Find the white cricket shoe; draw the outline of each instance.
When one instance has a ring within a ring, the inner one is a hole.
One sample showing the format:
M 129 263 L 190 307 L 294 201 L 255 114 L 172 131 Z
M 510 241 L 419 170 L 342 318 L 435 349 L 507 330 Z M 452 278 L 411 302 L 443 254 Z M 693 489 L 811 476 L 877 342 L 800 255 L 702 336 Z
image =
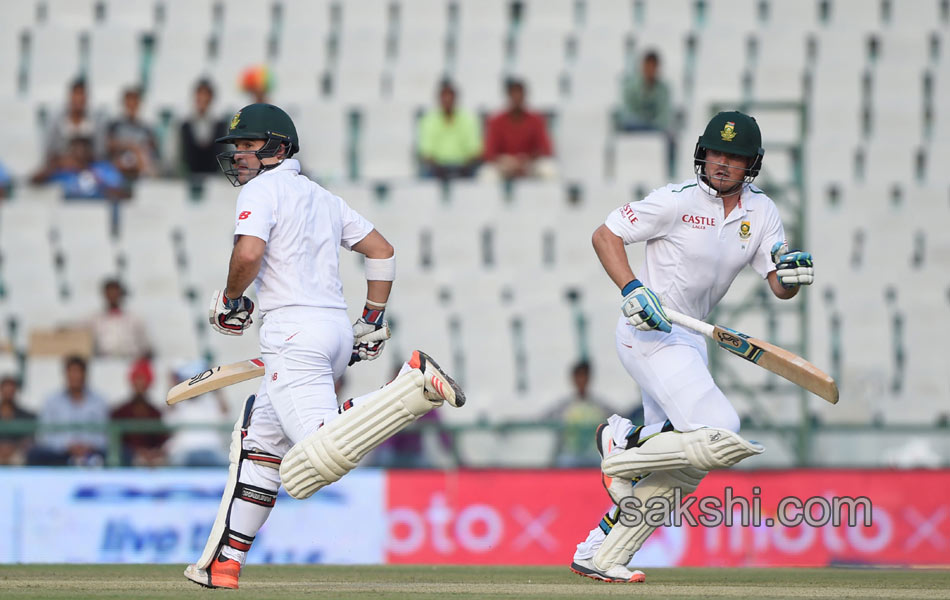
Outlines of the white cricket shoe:
M 441 369 L 436 361 L 419 349 L 412 353 L 409 363 L 410 368 L 418 369 L 423 373 L 425 381 L 425 397 L 431 401 L 438 402 L 445 401 L 456 408 L 464 405 L 466 400 L 464 393 L 458 384 Z
M 597 569 L 594 565 L 592 559 L 575 559 L 569 568 L 576 574 L 600 581 L 615 583 L 641 583 L 645 582 L 645 574 L 639 570 L 632 571 L 623 565 L 615 565 L 604 571 Z

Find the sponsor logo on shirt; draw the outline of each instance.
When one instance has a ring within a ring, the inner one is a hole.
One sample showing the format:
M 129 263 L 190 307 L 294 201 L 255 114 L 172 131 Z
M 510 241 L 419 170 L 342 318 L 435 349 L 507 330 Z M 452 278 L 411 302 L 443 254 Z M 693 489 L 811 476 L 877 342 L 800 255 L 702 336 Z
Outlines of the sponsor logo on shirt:
M 746 241 L 750 239 L 751 235 L 751 226 L 750 221 L 742 221 L 740 225 L 738 232 L 740 240 Z
M 626 218 L 633 224 L 639 220 L 632 209 L 628 203 L 621 208 L 621 214 Z
M 711 217 L 685 214 L 681 217 L 683 222 L 690 225 L 695 229 L 706 229 L 707 226 L 712 227 L 716 226 L 714 217 Z
M 238 219 L 240 220 L 244 220 L 248 218 L 251 214 L 251 211 L 242 211 L 239 215 Z

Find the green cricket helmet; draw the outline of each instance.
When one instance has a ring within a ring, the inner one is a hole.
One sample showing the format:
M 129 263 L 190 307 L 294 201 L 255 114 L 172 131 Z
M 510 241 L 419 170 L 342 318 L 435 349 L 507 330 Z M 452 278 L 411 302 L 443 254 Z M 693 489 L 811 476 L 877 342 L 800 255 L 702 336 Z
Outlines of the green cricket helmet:
M 712 150 L 750 158 L 751 159 L 742 182 L 737 182 L 736 190 L 742 183 L 751 183 L 760 172 L 764 153 L 761 141 L 761 133 L 758 125 L 753 117 L 737 111 L 719 113 L 710 120 L 703 133 L 699 138 L 694 151 L 694 169 L 698 177 L 706 178 L 703 169 L 706 162 L 706 152 Z
M 283 158 L 288 158 L 300 150 L 296 129 L 290 116 L 277 106 L 264 103 L 256 103 L 244 107 L 233 116 L 230 122 L 227 135 L 216 139 L 215 143 L 228 143 L 233 144 L 240 140 L 265 140 L 265 145 L 253 153 L 259 159 L 275 157 L 282 146 L 287 147 Z M 234 158 L 238 151 L 230 150 L 217 155 L 219 166 L 234 186 L 242 185 L 262 171 L 275 167 L 279 163 L 271 165 L 264 165 L 255 173 L 244 181 L 240 181 L 238 167 Z M 239 154 L 248 154 L 246 151 Z

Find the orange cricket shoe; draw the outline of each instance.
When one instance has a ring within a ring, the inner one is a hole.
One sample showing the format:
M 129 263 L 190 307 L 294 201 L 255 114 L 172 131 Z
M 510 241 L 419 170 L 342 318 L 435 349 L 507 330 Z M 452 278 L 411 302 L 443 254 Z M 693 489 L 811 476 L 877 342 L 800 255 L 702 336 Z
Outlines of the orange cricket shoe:
M 219 588 L 238 589 L 238 580 L 242 566 L 240 562 L 230 559 L 219 553 L 210 566 L 206 569 L 197 568 L 194 564 L 188 566 L 184 572 L 186 578 L 202 586 L 209 588 Z

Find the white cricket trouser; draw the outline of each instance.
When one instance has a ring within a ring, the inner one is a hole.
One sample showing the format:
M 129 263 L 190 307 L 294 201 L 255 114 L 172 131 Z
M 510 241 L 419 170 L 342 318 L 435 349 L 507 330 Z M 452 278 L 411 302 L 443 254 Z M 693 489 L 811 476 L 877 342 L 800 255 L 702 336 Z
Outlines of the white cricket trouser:
M 265 365 L 265 374 L 258 390 L 252 418 L 244 444 L 245 448 L 257 448 L 282 457 L 297 442 L 316 430 L 326 420 L 337 414 L 337 402 L 334 383 L 343 374 L 351 355 L 353 343 L 352 327 L 344 310 L 303 307 L 285 307 L 266 313 L 260 332 L 261 355 Z
M 616 329 L 616 345 L 619 357 L 625 368 L 641 388 L 644 413 L 645 435 L 655 433 L 668 418 L 677 431 L 690 431 L 706 426 L 738 432 L 740 424 L 737 413 L 721 390 L 717 387 L 708 369 L 708 359 L 705 337 L 674 324 L 671 333 L 656 331 L 641 331 L 630 325 L 625 317 L 621 316 Z

